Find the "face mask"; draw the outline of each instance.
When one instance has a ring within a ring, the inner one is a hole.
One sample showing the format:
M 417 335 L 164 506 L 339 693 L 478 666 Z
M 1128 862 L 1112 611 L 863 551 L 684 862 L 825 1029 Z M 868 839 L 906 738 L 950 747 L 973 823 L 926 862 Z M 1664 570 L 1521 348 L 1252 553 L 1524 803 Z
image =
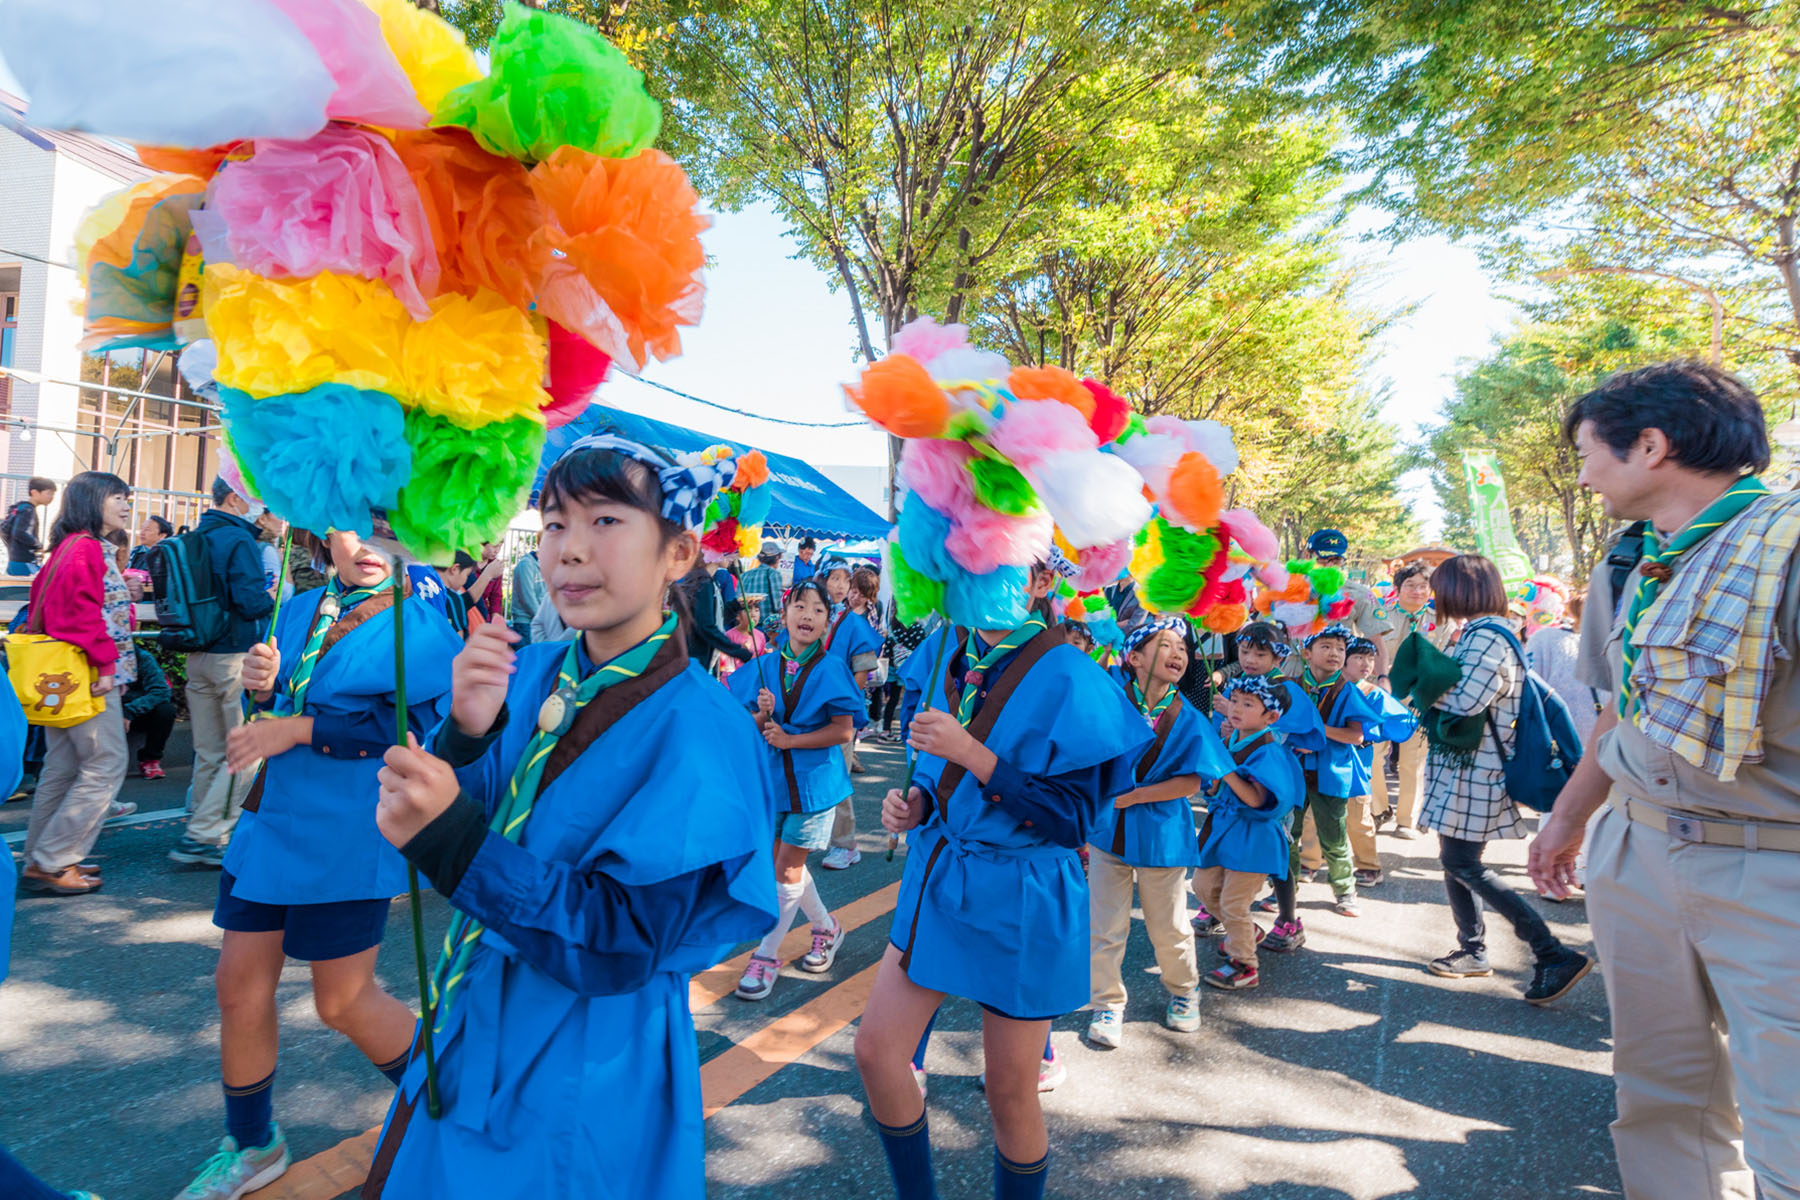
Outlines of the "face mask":
M 266 505 L 260 502 L 248 502 L 248 508 L 245 514 L 245 519 L 253 522 L 257 520 L 267 512 Z

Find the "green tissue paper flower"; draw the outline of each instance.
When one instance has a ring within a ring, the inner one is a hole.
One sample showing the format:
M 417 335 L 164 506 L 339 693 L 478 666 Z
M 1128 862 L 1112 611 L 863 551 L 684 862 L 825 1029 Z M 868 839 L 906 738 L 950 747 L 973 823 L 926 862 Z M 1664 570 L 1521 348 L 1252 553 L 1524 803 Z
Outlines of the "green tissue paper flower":
M 886 548 L 889 575 L 900 620 L 905 624 L 915 623 L 943 610 L 945 601 L 945 584 L 932 579 L 908 566 L 898 542 L 890 542 Z
M 539 162 L 564 145 L 610 158 L 627 158 L 653 145 L 660 129 L 661 107 L 644 91 L 642 75 L 611 42 L 581 23 L 558 15 L 509 5 L 490 48 L 489 74 L 447 93 L 433 117 L 433 124 L 466 127 L 489 152 L 527 162 Z
M 997 512 L 1011 516 L 1024 516 L 1037 510 L 1038 502 L 1034 490 L 1022 474 L 1009 463 L 996 459 L 978 457 L 969 461 L 968 468 L 973 478 L 975 494 L 979 502 Z
M 448 563 L 458 549 L 475 553 L 484 542 L 495 540 L 526 505 L 547 434 L 544 425 L 527 417 L 490 423 L 472 431 L 415 408 L 405 414 L 405 438 L 412 449 L 413 471 L 389 516 L 395 532 L 405 546 L 427 563 Z

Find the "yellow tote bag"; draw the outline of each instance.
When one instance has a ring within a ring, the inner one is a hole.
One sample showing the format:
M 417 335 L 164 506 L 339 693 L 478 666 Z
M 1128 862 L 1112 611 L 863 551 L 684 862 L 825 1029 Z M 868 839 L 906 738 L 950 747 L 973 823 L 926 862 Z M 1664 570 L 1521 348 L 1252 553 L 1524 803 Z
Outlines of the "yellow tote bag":
M 85 653 L 75 645 L 44 635 L 42 616 L 34 609 L 24 632 L 5 635 L 7 673 L 29 724 L 63 728 L 79 724 L 105 711 L 105 699 L 90 692 L 96 676 Z M 50 575 L 61 562 L 55 554 L 46 566 L 46 594 Z

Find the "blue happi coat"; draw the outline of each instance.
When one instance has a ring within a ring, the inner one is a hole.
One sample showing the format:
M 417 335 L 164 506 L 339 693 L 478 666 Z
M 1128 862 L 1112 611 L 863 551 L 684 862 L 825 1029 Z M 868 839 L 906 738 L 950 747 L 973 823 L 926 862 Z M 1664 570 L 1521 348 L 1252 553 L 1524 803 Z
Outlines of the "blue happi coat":
M 1119 808 L 1108 806 L 1101 813 L 1093 831 L 1092 845 L 1118 857 L 1131 866 L 1148 868 L 1196 866 L 1199 850 L 1191 800 L 1183 797 Z M 1190 775 L 1215 778 L 1230 769 L 1231 762 L 1217 733 L 1205 718 L 1178 695 L 1155 722 L 1139 711 L 1154 738 L 1164 737 L 1159 750 L 1155 746 L 1134 764 L 1134 788 L 1165 782 L 1176 777 Z
M 760 691 L 765 687 L 776 695 L 774 720 L 790 733 L 812 733 L 827 725 L 837 715 L 851 715 L 856 729 L 866 725 L 868 705 L 845 662 L 821 650 L 810 669 L 783 662 L 779 650 L 761 655 L 734 671 L 726 683 L 733 698 L 754 715 Z M 852 794 L 852 785 L 841 746 L 777 751 L 758 736 L 762 758 L 773 784 L 772 799 L 776 811 L 810 813 L 830 809 Z M 789 785 L 787 763 L 793 763 L 793 787 Z M 790 696 L 797 682 L 803 685 Z
M 1081 1008 L 1090 998 L 1088 966 L 1089 896 L 1077 851 L 1115 797 L 1132 787 L 1132 769 L 1153 739 L 1141 715 L 1103 671 L 1079 651 L 1058 639 L 1026 674 L 984 741 L 1002 763 L 985 789 L 966 771 L 947 797 L 938 788 L 948 764 L 933 755 L 920 755 L 914 783 L 933 797 L 928 819 L 912 832 L 890 939 L 903 953 L 903 966 L 918 985 L 966 997 L 1013 1018 L 1040 1019 Z M 964 652 L 958 649 L 928 695 L 933 709 L 956 712 L 964 675 Z M 980 685 L 985 697 L 1028 648 L 993 666 Z M 1016 814 L 1027 790 L 1040 801 L 1031 824 Z M 988 797 L 1008 787 L 1010 807 Z
M 1273 736 L 1254 739 L 1229 756 L 1237 775 L 1262 785 L 1271 800 L 1259 809 L 1244 804 L 1229 786 L 1221 782 L 1212 799 L 1198 866 L 1287 877 L 1291 854 L 1288 815 L 1304 803 L 1306 793 L 1304 776 L 1293 754 Z
M 828 631 L 827 652 L 849 667 L 858 656 L 878 654 L 884 640 L 865 615 L 846 609 L 834 619 Z
M 1301 748 L 1300 764 L 1304 772 L 1317 774 L 1317 790 L 1323 795 L 1342 798 L 1366 794 L 1356 790 L 1356 746 L 1326 739 L 1321 727 L 1316 741 L 1292 741 Z M 1352 722 L 1360 723 L 1365 733 L 1380 722 L 1378 710 L 1356 685 L 1343 681 L 1325 700 L 1326 712 L 1313 702 L 1314 710 L 1325 726 L 1342 727 Z M 1301 684 L 1295 682 L 1294 686 L 1305 690 Z
M 223 867 L 235 877 L 232 894 L 244 900 L 280 905 L 389 898 L 408 890 L 408 875 L 403 857 L 378 831 L 375 818 L 382 754 L 394 735 L 396 663 L 393 608 L 360 623 L 318 659 L 300 714 L 315 717 L 313 744 L 294 747 L 265 763 L 259 810 L 243 812 L 226 853 Z M 409 720 L 415 730 L 429 730 L 448 706 L 452 661 L 463 645 L 439 612 L 414 594 L 403 602 Z M 283 607 L 275 639 L 281 661 L 273 699 L 274 716 L 294 715 L 287 689 L 301 656 L 325 589 L 315 589 L 292 597 Z M 333 729 L 346 730 L 346 740 L 334 746 Z M 251 785 L 248 778 L 238 781 L 240 800 Z M 337 618 L 345 621 L 358 610 L 352 607 Z
M 5 688 L 0 700 L 0 783 L 5 785 L 5 795 L 11 795 L 22 777 L 22 758 L 28 727 L 16 695 L 11 688 Z M 7 859 L 9 873 L 6 879 L 0 881 L 0 981 L 4 981 L 9 971 L 11 932 L 16 901 L 15 886 L 17 868 L 9 851 L 3 856 Z
M 1352 747 L 1354 761 L 1351 796 L 1370 796 L 1374 778 L 1373 767 L 1374 744 L 1386 742 L 1406 742 L 1417 730 L 1417 717 L 1412 710 L 1386 690 L 1372 684 L 1358 685 L 1365 698 L 1376 713 L 1376 720 L 1364 726 L 1364 744 Z

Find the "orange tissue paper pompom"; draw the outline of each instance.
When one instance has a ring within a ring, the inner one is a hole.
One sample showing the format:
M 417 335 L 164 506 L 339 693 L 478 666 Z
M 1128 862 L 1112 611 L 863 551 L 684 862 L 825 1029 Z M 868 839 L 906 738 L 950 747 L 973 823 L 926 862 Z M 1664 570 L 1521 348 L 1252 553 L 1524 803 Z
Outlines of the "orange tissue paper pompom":
M 485 288 L 519 309 L 530 309 L 534 301 L 538 276 L 549 249 L 532 242 L 546 219 L 524 167 L 512 159 L 499 158 L 483 150 L 468 132 L 458 127 L 399 132 L 393 139 L 396 153 L 405 166 L 419 195 L 439 258 L 440 276 L 436 294 L 455 293 L 471 297 Z
M 1222 604 L 1213 607 L 1202 617 L 1202 624 L 1210 632 L 1221 634 L 1231 634 L 1239 630 L 1248 621 L 1248 611 L 1243 604 Z
M 905 438 L 931 438 L 943 434 L 949 418 L 949 402 L 946 395 L 922 364 L 905 354 L 892 354 L 866 367 L 858 383 L 845 386 L 846 396 L 874 423 L 893 435 Z
M 1274 605 L 1280 598 L 1277 593 L 1269 591 L 1259 591 L 1253 599 L 1252 606 L 1256 612 L 1266 615 L 1271 613 Z
M 627 159 L 608 159 L 564 145 L 530 171 L 530 182 L 549 218 L 536 243 L 550 253 L 537 303 L 544 314 L 582 335 L 619 361 L 634 362 L 640 370 L 651 354 L 665 360 L 680 354 L 679 327 L 698 323 L 705 295 L 701 272 L 706 256 L 699 236 L 712 222 L 698 210 L 699 199 L 682 168 L 660 151 L 645 150 Z
M 1204 455 L 1191 451 L 1182 455 L 1170 476 L 1168 501 L 1186 526 L 1194 530 L 1206 530 L 1216 526 L 1223 508 L 1224 494 L 1218 471 Z
M 1056 400 L 1069 405 L 1081 413 L 1085 420 L 1091 420 L 1096 410 L 1096 398 L 1071 372 L 1059 367 L 1041 367 L 1014 366 L 1008 378 L 1008 388 L 1017 400 Z
M 195 176 L 208 180 L 229 156 L 248 143 L 234 142 L 203 149 L 191 149 L 171 147 L 136 146 L 135 150 L 140 161 L 155 171 Z
M 770 476 L 767 460 L 761 451 L 752 450 L 737 458 L 738 465 L 731 490 L 742 491 L 759 486 L 767 482 Z

